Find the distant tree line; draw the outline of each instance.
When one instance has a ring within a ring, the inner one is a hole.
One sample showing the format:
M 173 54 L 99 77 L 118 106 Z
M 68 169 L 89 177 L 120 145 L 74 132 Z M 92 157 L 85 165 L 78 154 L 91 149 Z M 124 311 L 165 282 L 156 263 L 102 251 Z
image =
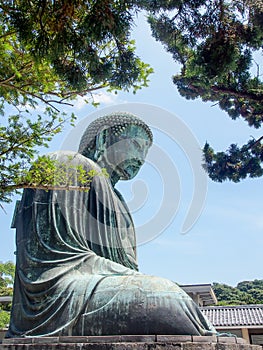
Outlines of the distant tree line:
M 4 263 L 0 262 L 0 297 L 5 296 L 12 296 L 13 292 L 13 287 L 15 271 L 15 266 L 13 262 L 9 261 Z M 11 307 L 11 303 L 7 303 L 9 304 L 0 304 L 0 329 L 6 327 L 9 323 Z
M 213 283 L 213 289 L 215 293 L 218 300 L 218 305 L 231 305 L 254 304 L 263 304 L 263 280 L 256 279 L 252 281 L 243 281 L 238 283 L 236 287 L 233 287 L 225 284 L 217 283 Z

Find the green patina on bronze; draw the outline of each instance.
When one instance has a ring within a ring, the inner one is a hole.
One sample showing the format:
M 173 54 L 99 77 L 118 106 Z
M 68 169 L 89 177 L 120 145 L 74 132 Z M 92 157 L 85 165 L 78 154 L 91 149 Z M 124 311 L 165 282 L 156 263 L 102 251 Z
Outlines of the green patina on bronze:
M 209 324 L 190 297 L 174 283 L 162 278 L 141 274 L 138 270 L 136 254 L 136 241 L 134 225 L 127 206 L 122 196 L 114 187 L 118 180 L 131 179 L 136 175 L 144 161 L 148 150 L 152 143 L 152 133 L 142 120 L 128 113 L 120 112 L 103 117 L 90 124 L 81 140 L 79 152 L 63 151 L 54 152 L 48 156 L 59 162 L 70 161 L 72 167 L 81 165 L 87 172 L 93 169 L 101 173 L 101 168 L 107 168 L 110 177 L 96 176 L 92 179 L 89 191 L 41 190 L 25 189 L 15 221 L 16 230 L 17 260 L 13 306 L 10 325 L 7 337 L 15 337 L 67 335 L 174 334 L 209 335 L 216 333 L 213 327 Z M 77 175 L 74 185 L 78 186 Z

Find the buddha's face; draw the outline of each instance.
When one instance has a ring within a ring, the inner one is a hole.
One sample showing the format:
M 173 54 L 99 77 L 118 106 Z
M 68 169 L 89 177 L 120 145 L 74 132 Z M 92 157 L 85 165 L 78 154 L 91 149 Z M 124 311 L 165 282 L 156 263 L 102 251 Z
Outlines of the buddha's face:
M 149 148 L 151 144 L 151 142 L 145 130 L 141 127 L 134 125 L 130 125 L 119 135 L 115 135 L 111 133 L 107 135 L 105 141 L 105 145 L 103 155 L 103 162 L 107 169 L 113 172 L 122 180 L 128 180 L 133 178 L 138 172 L 140 168 L 144 162 Z

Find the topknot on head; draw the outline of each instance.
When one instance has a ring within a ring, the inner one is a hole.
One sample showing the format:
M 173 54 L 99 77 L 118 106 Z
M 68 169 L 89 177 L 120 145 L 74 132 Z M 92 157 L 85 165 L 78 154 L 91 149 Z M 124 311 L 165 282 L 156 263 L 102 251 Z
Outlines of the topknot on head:
M 133 114 L 128 112 L 113 112 L 113 113 L 100 117 L 93 121 L 89 125 L 82 136 L 79 146 L 79 153 L 85 156 L 90 157 L 94 154 L 96 146 L 96 136 L 103 130 L 110 128 L 114 135 L 120 135 L 130 125 L 136 125 L 144 129 L 147 134 L 151 144 L 153 140 L 153 136 L 151 131 L 147 124 L 144 121 Z

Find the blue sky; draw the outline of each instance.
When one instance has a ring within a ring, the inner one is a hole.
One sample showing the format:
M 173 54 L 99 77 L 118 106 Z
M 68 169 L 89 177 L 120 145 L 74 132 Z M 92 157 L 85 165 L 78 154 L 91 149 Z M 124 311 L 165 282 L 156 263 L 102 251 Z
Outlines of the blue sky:
M 136 110 L 150 125 L 153 129 L 155 145 L 149 155 L 149 159 L 138 175 L 133 181 L 123 182 L 118 186 L 128 202 L 140 235 L 140 228 L 146 228 L 138 248 L 139 269 L 146 274 L 162 276 L 183 284 L 219 282 L 234 285 L 243 280 L 262 279 L 263 216 L 262 211 L 262 178 L 244 181 L 236 184 L 228 182 L 220 184 L 204 178 L 196 164 L 198 157 L 195 152 L 201 149 L 207 140 L 216 150 L 224 150 L 232 143 L 244 144 L 251 136 L 258 137 L 261 131 L 250 128 L 241 120 L 233 121 L 216 106 L 196 100 L 188 101 L 178 95 L 171 78 L 178 70 L 170 56 L 150 35 L 150 30 L 141 15 L 133 32 L 137 45 L 137 54 L 154 68 L 155 73 L 151 75 L 149 86 L 135 94 L 122 92 L 117 95 L 101 92 L 95 98 L 102 103 L 97 110 L 80 99 L 75 103 L 73 109 L 82 124 L 77 125 L 80 131 L 93 118 L 113 110 Z M 13 210 L 13 204 L 4 205 L 7 215 L 1 210 L 1 234 L 0 261 L 15 260 L 14 254 L 15 246 L 14 242 L 15 232 L 9 228 Z M 71 146 L 69 140 L 74 140 L 72 147 L 78 142 L 79 131 L 76 135 L 68 125 L 63 133 L 57 136 L 50 145 L 50 151 Z M 196 204 L 196 222 L 188 232 L 183 234 L 182 230 L 188 208 Z M 158 236 L 155 232 L 159 223 L 167 227 Z M 151 221 L 163 208 L 164 212 L 157 222 Z M 191 136 L 184 139 L 182 135 L 183 130 L 189 132 Z M 170 223 L 168 215 L 169 210 L 173 213 L 173 219 Z M 71 114 L 72 110 L 67 107 L 65 111 Z M 192 198 L 197 193 L 194 204 Z M 174 120 L 168 119 L 173 114 Z M 203 206 L 200 216 L 197 215 Z

